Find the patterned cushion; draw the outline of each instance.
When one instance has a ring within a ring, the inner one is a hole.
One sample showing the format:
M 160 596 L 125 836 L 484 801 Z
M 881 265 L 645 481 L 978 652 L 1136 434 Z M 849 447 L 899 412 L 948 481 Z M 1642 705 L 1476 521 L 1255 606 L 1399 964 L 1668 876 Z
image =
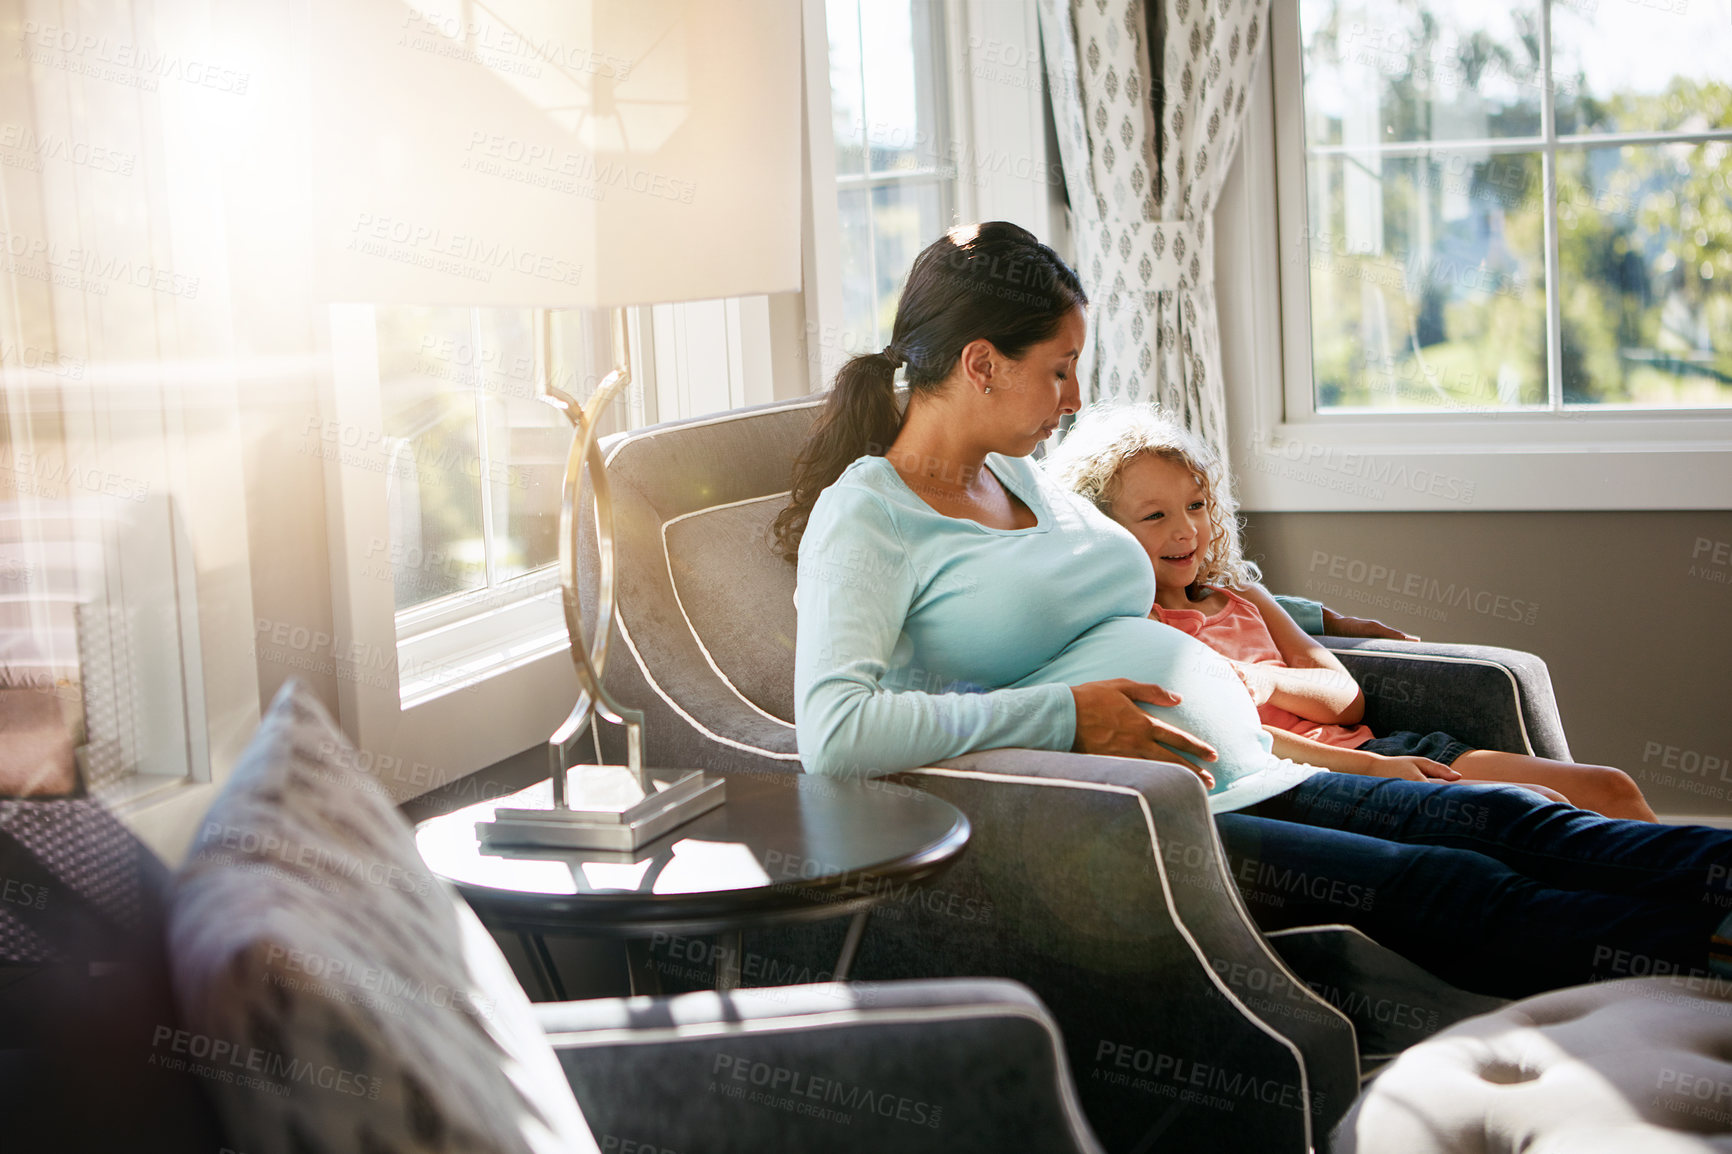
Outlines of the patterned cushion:
M 596 1147 L 556 1060 L 492 939 L 461 901 L 422 865 L 408 826 L 376 783 L 356 767 L 354 750 L 309 691 L 293 680 L 283 688 L 204 824 L 175 890 L 170 921 L 170 956 L 184 1028 L 158 1030 L 152 1060 L 193 1069 L 209 1078 L 236 1148 L 255 1154 L 478 1152 L 596 1151 Z

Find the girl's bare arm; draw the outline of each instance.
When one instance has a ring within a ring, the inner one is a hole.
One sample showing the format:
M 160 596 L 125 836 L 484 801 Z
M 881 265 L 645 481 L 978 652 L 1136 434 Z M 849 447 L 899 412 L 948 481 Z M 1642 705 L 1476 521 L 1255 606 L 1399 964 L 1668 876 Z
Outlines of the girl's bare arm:
M 1238 592 L 1258 609 L 1288 669 L 1246 663 L 1239 666 L 1253 686 L 1253 695 L 1300 717 L 1326 724 L 1357 724 L 1364 716 L 1364 698 L 1359 686 L 1332 653 L 1304 632 L 1261 585 L 1251 584 Z
M 1403 778 L 1411 780 L 1432 780 L 1453 781 L 1461 779 L 1462 773 L 1440 763 L 1416 756 L 1391 757 L 1359 749 L 1348 749 L 1328 745 L 1273 726 L 1263 726 L 1271 736 L 1273 752 L 1276 756 L 1321 767 L 1332 771 L 1369 776 Z

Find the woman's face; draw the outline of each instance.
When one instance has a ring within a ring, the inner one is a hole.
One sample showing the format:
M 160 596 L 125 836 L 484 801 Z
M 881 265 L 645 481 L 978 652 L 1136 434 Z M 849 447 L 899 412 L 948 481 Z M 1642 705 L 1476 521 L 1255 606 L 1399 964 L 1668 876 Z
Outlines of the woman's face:
M 1180 463 L 1144 452 L 1128 461 L 1120 471 L 1111 504 L 1113 518 L 1131 532 L 1148 553 L 1155 570 L 1158 588 L 1184 588 L 1195 582 L 1199 564 L 1211 545 L 1213 531 L 1206 494 L 1191 471 Z
M 993 403 L 986 409 L 1000 419 L 1005 455 L 1027 455 L 1053 432 L 1063 416 L 1079 410 L 1080 396 L 1075 367 L 1086 335 L 1086 317 L 1080 306 L 1069 313 L 1051 338 L 1029 348 L 1020 359 L 1003 361 L 1003 373 L 995 373 L 994 393 L 983 399 Z

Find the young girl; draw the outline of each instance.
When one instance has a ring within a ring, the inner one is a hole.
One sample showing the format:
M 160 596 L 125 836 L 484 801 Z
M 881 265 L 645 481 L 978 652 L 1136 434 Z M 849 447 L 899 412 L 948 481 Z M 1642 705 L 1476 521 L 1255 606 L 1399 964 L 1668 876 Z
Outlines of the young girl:
M 1365 698 L 1334 654 L 1307 635 L 1258 583 L 1258 568 L 1242 556 L 1234 497 L 1218 458 L 1202 442 L 1146 405 L 1094 410 L 1083 418 L 1046 462 L 1048 470 L 1131 532 L 1147 552 L 1156 570 L 1157 594 L 1150 616 L 1201 640 L 1230 659 L 1248 684 L 1278 756 L 1338 771 L 1379 776 L 1514 783 L 1611 817 L 1656 821 L 1636 782 L 1616 768 L 1558 762 L 1524 755 L 1471 748 L 1444 733 L 1399 732 L 1378 738 L 1361 723 Z

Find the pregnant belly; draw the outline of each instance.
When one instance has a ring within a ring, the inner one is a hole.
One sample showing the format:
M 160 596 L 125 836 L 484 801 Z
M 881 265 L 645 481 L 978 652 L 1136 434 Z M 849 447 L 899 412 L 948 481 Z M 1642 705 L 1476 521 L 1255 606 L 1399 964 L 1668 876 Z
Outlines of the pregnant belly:
M 1250 695 L 1239 676 L 1221 655 L 1185 633 L 1147 618 L 1119 617 L 1108 619 L 1084 634 L 1048 663 L 1016 684 L 1020 686 L 1056 683 L 1074 685 L 1122 677 L 1157 684 L 1182 698 L 1177 707 L 1143 705 L 1145 711 L 1210 743 L 1220 756 L 1212 764 L 1190 759 L 1210 769 L 1216 779 L 1215 794 L 1227 791 L 1235 781 L 1278 764 Z

